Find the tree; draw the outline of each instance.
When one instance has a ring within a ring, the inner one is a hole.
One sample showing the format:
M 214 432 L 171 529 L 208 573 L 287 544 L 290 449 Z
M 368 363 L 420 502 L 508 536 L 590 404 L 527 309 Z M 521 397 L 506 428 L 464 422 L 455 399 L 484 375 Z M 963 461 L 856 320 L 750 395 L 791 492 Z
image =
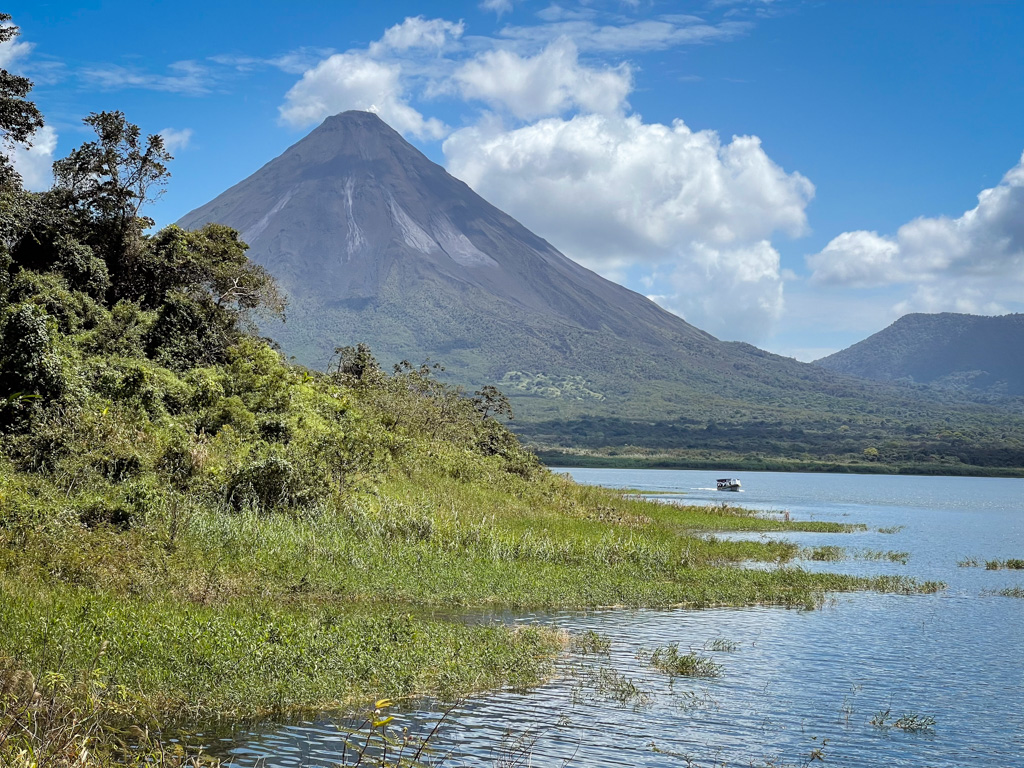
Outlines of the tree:
M 199 230 L 187 231 L 173 225 L 142 241 L 130 251 L 121 268 L 120 283 L 115 285 L 116 298 L 137 303 L 145 310 L 157 310 L 157 319 L 147 338 L 147 353 L 172 368 L 183 368 L 198 364 L 220 362 L 229 346 L 237 342 L 242 334 L 256 330 L 255 315 L 261 313 L 283 318 L 286 303 L 270 274 L 262 267 L 251 262 L 245 256 L 247 245 L 239 240 L 236 231 L 223 225 L 211 224 Z
M 474 393 L 473 403 L 476 411 L 481 414 L 483 420 L 504 416 L 511 420 L 513 416 L 511 405 L 507 396 L 491 384 Z
M 31 146 L 31 137 L 44 124 L 42 116 L 35 104 L 26 98 L 33 85 L 28 78 L 15 75 L 0 67 L 0 142 L 11 149 L 16 143 Z M 7 188 L 20 189 L 20 178 L 5 155 L 0 152 L 0 190 Z M 0 44 L 10 41 L 20 34 L 20 28 L 9 24 L 12 17 L 5 13 L 0 13 Z
M 380 379 L 383 374 L 379 364 L 368 345 L 364 343 L 359 343 L 354 346 L 335 347 L 334 355 L 328 365 L 328 373 L 336 375 L 348 384 L 367 384 Z
M 121 111 L 90 113 L 83 122 L 94 129 L 98 138 L 75 149 L 65 158 L 54 163 L 55 189 L 66 206 L 80 213 L 90 229 L 89 244 L 105 255 L 112 274 L 118 271 L 120 257 L 129 251 L 133 243 L 154 221 L 140 216 L 141 207 L 158 197 L 169 176 L 166 163 L 174 158 L 166 151 L 161 135 L 149 135 L 143 143 L 138 125 L 129 123 Z

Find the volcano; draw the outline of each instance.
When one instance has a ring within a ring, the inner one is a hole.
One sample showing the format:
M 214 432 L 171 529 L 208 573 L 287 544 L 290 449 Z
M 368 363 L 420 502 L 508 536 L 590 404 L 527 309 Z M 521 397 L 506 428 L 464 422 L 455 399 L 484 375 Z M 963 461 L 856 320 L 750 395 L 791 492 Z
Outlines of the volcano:
M 249 256 L 272 273 L 290 298 L 287 322 L 261 328 L 302 364 L 323 370 L 337 347 L 366 342 L 384 366 L 403 360 L 442 362 L 450 380 L 471 387 L 497 383 L 526 421 L 585 418 L 645 420 L 683 424 L 692 431 L 718 422 L 763 423 L 756 436 L 785 433 L 794 441 L 794 424 L 814 423 L 830 434 L 838 414 L 871 414 L 870 423 L 888 416 L 934 418 L 935 405 L 908 388 L 855 379 L 740 343 L 720 341 L 645 298 L 580 266 L 424 156 L 373 113 L 350 111 L 327 118 L 318 128 L 247 178 L 179 220 L 186 229 L 216 221 L 236 228 L 250 247 Z

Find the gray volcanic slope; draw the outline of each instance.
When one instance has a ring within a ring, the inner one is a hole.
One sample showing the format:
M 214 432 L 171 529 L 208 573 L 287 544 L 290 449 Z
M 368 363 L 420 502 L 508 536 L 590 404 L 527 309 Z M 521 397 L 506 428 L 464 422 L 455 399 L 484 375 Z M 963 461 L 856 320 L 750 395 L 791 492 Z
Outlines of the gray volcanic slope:
M 520 414 L 529 418 L 600 413 L 622 417 L 671 417 L 700 411 L 699 419 L 743 407 L 748 415 L 784 416 L 787 409 L 840 411 L 863 408 L 867 390 L 880 386 L 859 382 L 742 344 L 722 342 L 665 311 L 646 298 L 584 269 L 426 158 L 372 113 L 347 112 L 331 117 L 277 159 L 178 222 L 187 229 L 218 221 L 236 228 L 251 246 L 250 257 L 273 273 L 291 298 L 287 324 L 263 327 L 303 364 L 323 369 L 336 346 L 367 342 L 383 362 L 436 360 L 446 365 L 452 378 L 470 386 L 496 382 L 512 397 Z
M 292 297 L 304 305 L 311 300 L 323 309 L 376 307 L 386 300 L 392 287 L 410 288 L 410 283 L 427 281 L 441 293 L 483 292 L 493 301 L 584 330 L 605 329 L 624 338 L 660 343 L 664 335 L 707 336 L 644 298 L 577 265 L 417 151 L 374 114 L 354 111 L 336 115 L 273 161 L 208 204 L 188 214 L 178 223 L 190 229 L 212 221 L 233 225 L 251 247 L 249 256 L 272 271 Z M 327 339 L 322 354 L 334 343 Z
M 946 389 L 967 390 L 996 395 L 1024 395 L 1024 313 L 993 317 L 951 313 L 906 315 L 887 328 L 848 348 L 816 361 L 816 364 L 834 371 L 885 381 L 901 380 L 932 385 Z

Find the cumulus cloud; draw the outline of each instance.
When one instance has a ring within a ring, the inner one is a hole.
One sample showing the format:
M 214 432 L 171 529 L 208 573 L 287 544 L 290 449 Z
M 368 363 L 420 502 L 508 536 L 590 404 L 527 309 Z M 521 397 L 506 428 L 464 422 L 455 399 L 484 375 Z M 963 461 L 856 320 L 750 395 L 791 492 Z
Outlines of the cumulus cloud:
M 1007 173 L 996 187 L 982 191 L 978 196 L 978 205 L 957 218 L 941 217 L 921 217 L 901 226 L 893 236 L 864 231 L 845 232 L 833 239 L 822 251 L 806 258 L 815 283 L 857 287 L 911 285 L 914 291 L 897 305 L 902 311 L 954 311 L 996 313 L 1021 303 L 1024 296 L 1024 159 L 1022 155 L 1021 161 Z
M 639 116 L 607 116 L 588 114 L 567 119 L 550 118 L 511 131 L 494 122 L 457 130 L 443 143 L 450 171 L 576 260 L 607 275 L 636 264 L 650 268 L 659 302 L 701 327 L 713 327 L 724 336 L 751 338 L 755 328 L 763 335 L 782 310 L 782 278 L 777 254 L 768 239 L 777 230 L 796 237 L 807 229 L 805 208 L 815 192 L 812 183 L 798 173 L 787 173 L 766 155 L 757 137 L 743 136 L 724 143 L 715 131 L 692 131 L 680 120 L 670 126 L 644 123 Z M 700 297 L 691 296 L 694 285 L 703 293 Z
M 309 126 L 339 112 L 354 109 L 377 113 L 383 120 L 402 133 L 424 138 L 441 138 L 446 132 L 445 126 L 438 119 L 428 119 L 408 104 L 401 82 L 401 66 L 396 62 L 382 62 L 360 53 L 334 54 L 306 72 L 300 81 L 287 92 L 284 105 L 279 108 L 282 121 L 297 127 Z
M 193 135 L 193 130 L 188 128 L 179 130 L 172 128 L 165 128 L 158 133 L 163 138 L 165 148 L 171 153 L 187 148 Z
M 762 240 L 740 248 L 718 249 L 699 243 L 692 245 L 676 263 L 662 284 L 671 288 L 672 292 L 654 298 L 663 306 L 716 336 L 727 339 L 758 340 L 766 337 L 784 311 L 783 281 L 780 277 L 780 256 L 768 240 Z
M 352 50 L 330 56 L 305 71 L 301 79 L 287 92 L 284 103 L 279 109 L 282 121 L 296 127 L 306 127 L 338 112 L 354 109 L 374 112 L 401 133 L 427 139 L 442 138 L 447 132 L 447 127 L 436 118 L 427 118 L 410 104 L 406 88 L 409 81 L 431 68 L 418 59 L 425 53 L 436 57 L 460 39 L 464 31 L 464 23 L 416 16 L 408 18 L 386 30 L 382 38 L 362 50 Z
M 579 64 L 577 46 L 568 38 L 563 37 L 553 42 L 537 55 L 524 57 L 507 50 L 486 51 L 461 66 L 453 76 L 464 98 L 481 100 L 494 108 L 506 110 L 519 119 L 529 119 L 562 114 L 575 107 L 584 111 L 604 114 L 618 112 L 626 106 L 626 97 L 632 89 L 632 71 L 626 63 L 615 67 L 590 68 Z
M 17 171 L 21 175 L 24 186 L 31 191 L 43 191 L 52 187 L 52 166 L 57 145 L 57 133 L 51 126 L 43 126 L 31 137 L 31 147 L 16 145 L 11 149 L 0 144 L 0 149 L 11 161 Z
M 680 120 L 670 126 L 644 123 L 639 116 L 578 115 L 570 119 L 551 118 L 514 130 L 502 130 L 485 124 L 455 131 L 442 145 L 450 170 L 487 198 L 516 213 L 529 226 L 549 235 L 589 264 L 611 263 L 618 259 L 659 261 L 676 251 L 680 244 L 699 242 L 721 248 L 757 242 L 777 229 L 796 236 L 806 229 L 805 207 L 815 192 L 811 183 L 798 173 L 787 174 L 765 154 L 757 137 L 737 137 L 725 144 L 713 130 L 693 132 Z
M 426 19 L 422 16 L 408 17 L 401 23 L 387 29 L 382 38 L 369 46 L 369 53 L 374 56 L 379 56 L 389 51 L 407 51 L 411 49 L 432 49 L 439 52 L 450 43 L 460 38 L 464 31 L 464 23 L 439 19 Z

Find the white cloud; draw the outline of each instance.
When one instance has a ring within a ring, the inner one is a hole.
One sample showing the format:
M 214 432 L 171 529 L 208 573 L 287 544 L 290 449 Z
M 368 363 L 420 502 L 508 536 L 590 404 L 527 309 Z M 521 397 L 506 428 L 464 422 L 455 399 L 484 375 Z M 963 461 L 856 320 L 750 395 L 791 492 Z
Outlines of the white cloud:
M 674 291 L 660 297 L 659 303 L 709 333 L 724 339 L 758 340 L 765 339 L 784 312 L 783 282 L 780 276 L 780 255 L 766 239 L 741 248 L 718 249 L 702 244 L 693 244 L 676 264 L 663 283 Z
M 7 155 L 22 178 L 25 188 L 34 191 L 43 191 L 52 187 L 52 165 L 57 144 L 57 134 L 51 126 L 43 126 L 31 138 L 31 147 L 16 145 L 12 148 L 7 148 L 0 145 L 0 151 Z
M 462 36 L 465 27 L 463 22 L 452 22 L 442 19 L 426 19 L 422 16 L 408 17 L 401 23 L 387 29 L 382 38 L 369 46 L 369 54 L 376 57 L 384 55 L 390 51 L 400 52 L 412 49 L 432 49 L 438 52 Z
M 16 38 L 0 43 L 0 68 L 11 70 L 16 61 L 25 57 L 30 53 L 34 46 L 33 43 L 18 41 Z M 2 25 L 8 27 L 13 26 L 9 24 Z
M 757 242 L 777 230 L 799 236 L 806 228 L 805 207 L 813 195 L 813 185 L 798 173 L 788 174 L 766 156 L 757 137 L 736 137 L 724 145 L 715 131 L 692 132 L 681 120 L 670 126 L 643 123 L 640 117 L 584 115 L 567 119 L 551 118 L 509 132 L 486 124 L 458 130 L 443 143 L 449 169 L 486 198 L 520 217 L 523 222 L 589 264 L 644 260 L 656 262 L 676 252 L 679 246 L 697 242 L 725 248 Z
M 879 236 L 877 232 L 854 231 L 843 233 L 835 238 L 819 253 L 809 257 L 807 261 L 813 271 L 812 278 L 815 282 L 843 284 L 861 287 L 882 285 L 891 282 L 896 273 L 899 247 L 892 239 Z
M 303 77 L 286 94 L 284 103 L 279 109 L 282 121 L 297 127 L 309 126 L 339 112 L 354 109 L 374 112 L 401 133 L 429 139 L 441 138 L 449 130 L 440 120 L 425 117 L 409 103 L 406 87 L 410 80 L 423 78 L 424 73 L 439 69 L 449 74 L 455 65 L 441 54 L 456 43 L 464 32 L 464 23 L 416 16 L 408 18 L 386 30 L 381 39 L 372 43 L 364 50 L 352 50 L 330 56 L 304 72 Z M 435 58 L 435 63 L 424 59 L 424 53 Z M 429 83 L 424 90 L 433 90 Z
M 901 226 L 894 236 L 882 236 L 874 232 L 861 231 L 845 232 L 833 239 L 821 252 L 807 257 L 813 282 L 858 287 L 910 285 L 913 291 L 896 305 L 898 311 L 958 311 L 990 314 L 1006 311 L 1008 307 L 1024 303 L 1024 159 L 1022 155 L 1021 161 L 1005 175 L 1000 184 L 979 194 L 977 206 L 957 218 L 939 217 L 921 217 Z
M 786 173 L 766 155 L 757 136 L 739 136 L 723 142 L 715 131 L 692 131 L 680 120 L 669 125 L 645 124 L 639 116 L 627 114 L 634 73 L 631 66 L 599 52 L 581 62 L 580 53 L 655 49 L 727 39 L 747 31 L 748 24 L 736 22 L 710 24 L 695 16 L 667 15 L 636 22 L 589 7 L 547 8 L 539 25 L 503 28 L 498 38 L 467 36 L 462 22 L 410 17 L 364 48 L 334 54 L 307 70 L 287 94 L 280 110 L 282 123 L 306 127 L 347 108 L 373 111 L 402 133 L 423 138 L 442 138 L 450 129 L 419 111 L 421 101 L 442 96 L 477 104 L 478 112 L 465 115 L 469 125 L 449 135 L 443 147 L 449 170 L 573 258 L 615 280 L 648 278 L 650 294 L 694 324 L 727 338 L 762 339 L 783 310 L 783 277 L 771 238 L 777 231 L 796 236 L 806 231 L 806 207 L 815 190 L 799 173 Z M 489 2 L 488 10 L 507 10 L 512 4 Z
M 427 119 L 407 102 L 401 82 L 401 67 L 399 63 L 377 61 L 361 53 L 345 53 L 333 55 L 305 73 L 300 81 L 289 90 L 285 97 L 285 103 L 279 109 L 283 121 L 297 127 L 308 126 L 336 113 L 353 109 L 374 112 L 399 132 L 425 138 L 440 138 L 446 133 L 445 125 L 435 118 Z
M 669 15 L 632 22 L 602 23 L 595 20 L 597 14 L 585 12 L 548 14 L 546 24 L 527 26 L 508 26 L 501 30 L 501 36 L 509 40 L 536 45 L 562 37 L 567 37 L 573 40 L 581 50 L 592 52 L 615 52 L 663 50 L 678 46 L 727 41 L 748 33 L 753 25 L 743 21 L 724 21 L 717 23 L 707 23 L 695 16 Z
M 507 110 L 517 118 L 526 119 L 562 114 L 574 108 L 589 112 L 609 114 L 620 111 L 626 106 L 626 97 L 632 89 L 632 73 L 629 65 L 621 64 L 617 67 L 593 68 L 580 65 L 576 45 L 569 38 L 559 38 L 534 57 L 524 57 L 507 50 L 493 50 L 485 52 L 462 65 L 453 76 L 464 98 L 481 100 L 493 107 Z
M 798 173 L 786 173 L 765 154 L 757 137 L 736 137 L 724 144 L 714 131 L 693 132 L 680 120 L 670 126 L 644 123 L 640 117 L 584 115 L 570 119 L 550 118 L 516 130 L 505 130 L 494 121 L 454 132 L 442 146 L 451 172 L 576 260 L 605 274 L 639 264 L 657 272 L 652 282 L 666 307 L 682 313 L 689 321 L 730 338 L 762 337 L 782 309 L 782 282 L 777 253 L 767 240 L 776 230 L 795 236 L 806 231 L 805 207 L 815 192 L 812 184 Z M 697 297 L 687 286 L 699 286 Z
M 215 82 L 214 76 L 208 67 L 193 61 L 180 61 L 169 65 L 170 74 L 157 74 L 117 65 L 107 65 L 88 67 L 81 71 L 81 76 L 97 87 L 113 90 L 132 88 L 193 95 L 203 95 L 209 93 Z
M 179 130 L 172 128 L 164 128 L 158 133 L 163 138 L 165 147 L 169 152 L 173 152 L 187 148 L 193 135 L 193 130 L 189 128 Z
M 301 74 L 314 66 L 324 58 L 334 53 L 334 49 L 311 47 L 301 47 L 276 57 L 264 58 L 231 54 L 218 54 L 207 59 L 219 65 L 232 68 L 239 72 L 249 72 L 268 67 L 272 67 L 290 74 Z
M 500 16 L 513 10 L 513 0 L 483 0 L 478 6 L 483 10 L 494 12 Z

